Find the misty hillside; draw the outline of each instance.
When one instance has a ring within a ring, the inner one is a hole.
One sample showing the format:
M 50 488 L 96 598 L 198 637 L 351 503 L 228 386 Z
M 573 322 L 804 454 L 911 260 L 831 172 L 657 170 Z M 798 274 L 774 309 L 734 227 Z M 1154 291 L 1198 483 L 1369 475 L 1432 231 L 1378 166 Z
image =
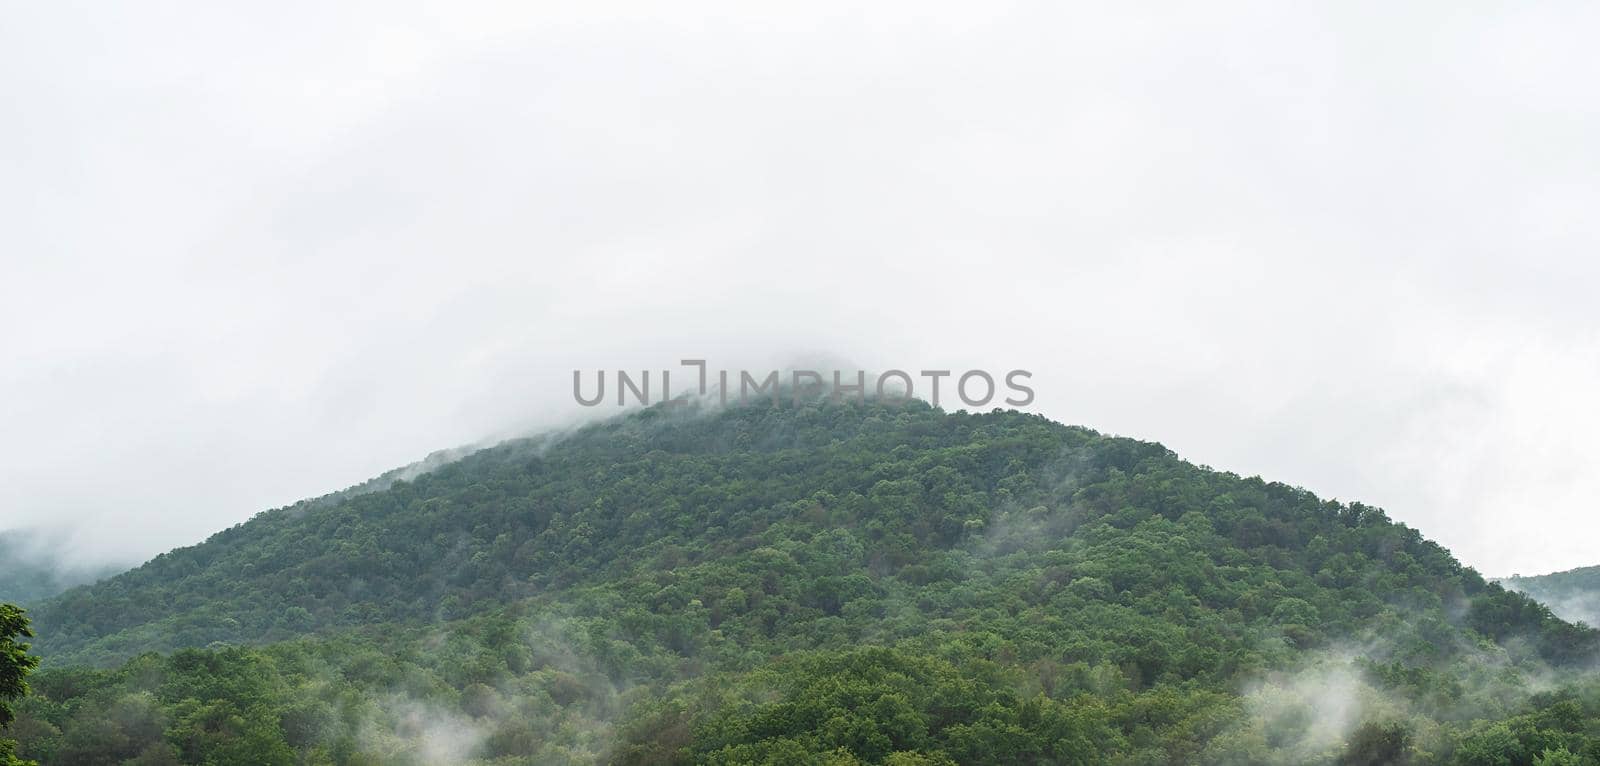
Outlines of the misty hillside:
M 0 602 L 19 604 L 32 604 L 81 584 L 92 583 L 127 568 L 115 565 L 83 566 L 68 552 L 64 541 L 55 536 L 31 530 L 0 531 Z
M 1301 489 L 1191 465 L 1157 444 L 1110 437 L 1018 412 L 949 413 L 918 402 L 814 403 L 801 406 L 642 411 L 563 435 L 510 442 L 380 486 L 275 510 L 109 580 L 40 603 L 31 613 L 47 665 L 17 723 L 24 755 L 63 762 L 216 762 L 246 751 L 263 763 L 1142 763 L 1399 763 L 1422 757 L 1438 762 L 1528 763 L 1543 752 L 1600 755 L 1600 694 L 1551 687 L 1594 661 L 1600 633 L 1561 621 L 1540 604 L 1487 581 L 1441 548 L 1373 507 L 1323 500 Z
M 790 537 L 833 536 L 852 554 L 840 573 L 862 596 L 938 562 L 974 556 L 973 541 L 999 545 L 1043 531 L 1078 548 L 1145 542 L 1167 557 L 1183 555 L 1165 543 L 1204 519 L 1220 546 L 1207 546 L 1193 562 L 1200 580 L 1173 583 L 1195 592 L 1237 583 L 1217 568 L 1248 562 L 1273 581 L 1303 590 L 1309 605 L 1350 626 L 1381 614 L 1386 601 L 1419 599 L 1462 611 L 1462 623 L 1493 638 L 1529 633 L 1549 656 L 1566 657 L 1590 640 L 1457 564 L 1447 552 L 1372 508 L 1326 503 L 1300 490 L 1192 467 L 1158 445 L 1105 437 L 1019 413 L 948 414 L 914 402 L 904 408 L 812 406 L 796 411 L 751 406 L 707 415 L 674 416 L 655 410 L 588 428 L 552 446 L 545 438 L 504 444 L 384 489 L 270 511 L 193 547 L 167 553 L 129 573 L 40 605 L 34 611 L 41 651 L 52 660 L 101 662 L 145 651 L 226 642 L 260 643 L 338 626 L 460 618 L 521 598 L 664 570 L 693 569 L 756 554 L 773 526 L 792 526 Z M 1108 566 L 1096 576 L 1117 594 L 1150 575 Z M 1201 602 L 1207 612 L 1232 604 Z
M 1527 595 L 1545 604 L 1557 615 L 1572 622 L 1582 622 L 1591 626 L 1600 626 L 1600 566 L 1590 566 L 1538 576 L 1515 576 L 1498 581 L 1505 587 Z

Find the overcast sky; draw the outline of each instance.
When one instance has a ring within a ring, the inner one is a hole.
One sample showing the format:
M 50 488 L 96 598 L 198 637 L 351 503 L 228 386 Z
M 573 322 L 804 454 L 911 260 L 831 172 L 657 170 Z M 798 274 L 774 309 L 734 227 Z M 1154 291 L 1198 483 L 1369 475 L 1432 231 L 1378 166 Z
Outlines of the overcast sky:
M 758 15 L 751 4 L 381 3 L 6 3 L 0 53 L 0 527 L 69 526 L 81 557 L 146 557 L 297 499 L 341 488 L 439 449 L 573 420 L 572 369 L 661 368 L 693 356 L 736 370 L 828 354 L 873 368 L 1032 369 L 1039 412 L 1065 422 L 1162 442 L 1193 461 L 1382 506 L 1489 574 L 1532 573 L 1599 563 L 1600 397 L 1600 122 L 1595 3 L 1098 4 L 798 3 Z

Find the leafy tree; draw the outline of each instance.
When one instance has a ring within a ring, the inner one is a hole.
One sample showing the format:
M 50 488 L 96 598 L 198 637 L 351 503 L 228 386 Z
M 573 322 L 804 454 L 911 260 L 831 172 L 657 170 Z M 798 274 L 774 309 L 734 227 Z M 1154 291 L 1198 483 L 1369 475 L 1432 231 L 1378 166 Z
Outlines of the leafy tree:
M 11 604 L 0 604 L 0 731 L 4 731 L 15 718 L 10 703 L 28 693 L 29 687 L 26 678 L 38 663 L 38 658 L 28 654 L 29 646 L 24 640 L 32 637 L 29 622 L 23 610 Z M 15 757 L 15 742 L 0 737 L 0 766 L 9 766 L 22 763 Z
M 1564 748 L 1548 749 L 1533 758 L 1531 766 L 1584 766 L 1585 761 L 1575 754 Z
M 1412 762 L 1411 744 L 1413 735 L 1405 724 L 1397 722 L 1378 723 L 1369 721 L 1358 727 L 1352 735 L 1346 749 L 1338 760 L 1339 766 L 1403 766 Z

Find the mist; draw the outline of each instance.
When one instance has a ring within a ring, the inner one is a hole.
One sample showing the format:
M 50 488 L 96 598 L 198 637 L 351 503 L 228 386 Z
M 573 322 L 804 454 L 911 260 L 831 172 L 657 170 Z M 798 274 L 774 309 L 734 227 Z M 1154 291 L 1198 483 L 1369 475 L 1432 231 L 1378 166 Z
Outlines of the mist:
M 49 597 L 76 586 L 96 582 L 139 563 L 131 558 L 86 558 L 78 556 L 72 545 L 73 536 L 70 528 L 40 527 L 0 532 L 0 601 L 27 604 Z
M 255 10 L 198 3 L 111 7 L 68 2 L 14 7 L 0 32 L 1 148 L 0 317 L 0 530 L 65 526 L 74 563 L 127 562 L 200 540 L 257 512 L 358 484 L 433 453 L 611 414 L 574 403 L 571 371 L 664 369 L 701 357 L 715 368 L 769 370 L 818 353 L 873 369 L 1031 369 L 1037 413 L 1163 444 L 1196 462 L 1380 506 L 1491 575 L 1592 565 L 1600 457 L 1587 443 L 1600 424 L 1600 328 L 1593 310 L 1600 106 L 1583 95 L 1600 72 L 1587 35 L 1600 9 L 1575 3 L 1466 9 L 1444 3 L 1303 8 L 1261 3 L 1160 7 L 828 3 L 762 12 L 714 1 L 673 6 L 362 3 L 334 8 L 298 1 Z

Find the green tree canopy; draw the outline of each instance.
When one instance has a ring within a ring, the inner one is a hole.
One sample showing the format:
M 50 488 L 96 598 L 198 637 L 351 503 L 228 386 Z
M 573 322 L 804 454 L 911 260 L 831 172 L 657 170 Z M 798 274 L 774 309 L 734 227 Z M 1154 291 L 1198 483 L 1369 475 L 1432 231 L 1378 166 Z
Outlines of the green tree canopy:
M 10 725 L 14 716 L 9 703 L 27 693 L 28 689 L 26 678 L 28 674 L 37 664 L 38 658 L 28 654 L 29 645 L 23 640 L 32 637 L 27 617 L 22 609 L 9 604 L 0 604 L 0 730 Z M 14 743 L 7 739 L 0 739 L 0 766 L 10 766 L 21 763 L 14 755 Z

